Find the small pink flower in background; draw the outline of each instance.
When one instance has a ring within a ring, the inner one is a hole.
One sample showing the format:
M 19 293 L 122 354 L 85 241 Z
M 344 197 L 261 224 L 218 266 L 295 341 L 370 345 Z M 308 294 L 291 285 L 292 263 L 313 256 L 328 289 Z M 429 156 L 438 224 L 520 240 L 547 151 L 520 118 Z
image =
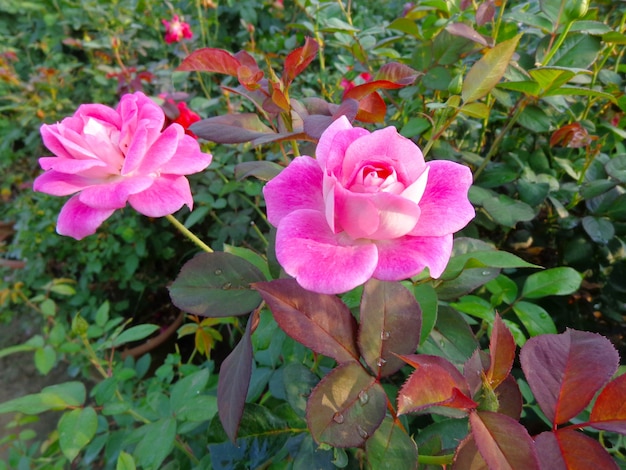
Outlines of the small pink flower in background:
M 193 201 L 186 175 L 202 171 L 211 163 L 212 155 L 201 152 L 197 140 L 185 134 L 183 127 L 174 123 L 164 129 L 165 115 L 159 106 L 141 92 L 124 95 L 115 109 L 99 104 L 86 104 L 79 107 L 74 115 L 52 125 L 42 125 L 41 132 L 44 144 L 56 156 L 40 158 L 39 162 L 45 172 L 34 180 L 34 190 L 57 196 L 73 195 L 63 207 L 58 218 L 57 233 L 79 239 L 94 234 L 98 227 L 118 209 L 125 207 L 127 202 L 140 213 L 150 217 L 160 217 L 174 213 L 184 205 L 192 209 Z
M 193 35 L 189 24 L 185 22 L 180 20 L 178 15 L 174 15 L 171 21 L 164 20 L 163 18 L 162 22 L 166 29 L 165 38 L 165 42 L 169 44 L 181 41 L 183 39 L 191 39 Z
M 467 167 L 450 161 L 425 161 L 419 148 L 391 127 L 371 132 L 361 128 L 354 128 L 343 115 L 323 133 L 318 144 L 315 159 L 308 156 L 298 157 L 264 187 L 268 219 L 277 228 L 276 253 L 281 266 L 306 289 L 320 293 L 333 294 L 345 292 L 362 284 L 372 277 L 382 280 L 395 281 L 412 277 L 428 266 L 431 277 L 439 277 L 443 272 L 452 253 L 453 233 L 463 228 L 476 215 L 467 195 L 473 176 Z

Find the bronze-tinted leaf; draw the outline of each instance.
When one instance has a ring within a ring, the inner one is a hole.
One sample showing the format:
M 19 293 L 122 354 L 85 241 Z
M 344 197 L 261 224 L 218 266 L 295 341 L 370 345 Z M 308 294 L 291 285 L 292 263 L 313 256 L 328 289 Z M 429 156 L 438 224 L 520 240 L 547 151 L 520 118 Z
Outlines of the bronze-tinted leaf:
M 515 357 L 516 349 L 516 345 L 513 336 L 502 320 L 497 314 L 492 329 L 490 344 L 490 366 L 487 372 L 487 378 L 492 388 L 495 388 L 507 378 L 511 371 Z
M 595 333 L 567 329 L 564 333 L 543 335 L 532 338 L 521 348 L 520 357 L 522 368 L 537 402 L 550 421 L 555 425 L 562 424 L 573 418 L 585 408 L 598 390 L 604 386 L 615 372 L 619 362 L 619 355 L 608 339 Z
M 591 413 L 591 416 L 589 420 L 594 428 L 625 434 L 626 434 L 626 374 L 618 377 L 612 381 L 605 387 L 597 398 Z
M 317 442 L 323 442 L 336 447 L 357 447 L 363 445 L 370 436 L 376 431 L 384 417 L 387 407 L 387 397 L 382 387 L 375 378 L 368 374 L 358 362 L 350 362 L 339 366 L 326 375 L 314 389 L 309 397 L 307 408 L 307 421 L 311 434 Z
M 348 307 L 336 296 L 316 293 L 303 289 L 294 279 L 278 279 L 273 281 L 256 283 L 252 286 L 259 292 L 271 310 L 278 325 L 292 338 L 316 352 L 331 357 L 340 363 L 359 360 L 359 355 L 356 343 L 357 324 Z
M 204 119 L 195 123 L 190 126 L 190 130 L 199 137 L 214 142 L 228 144 L 249 142 L 257 138 L 276 134 L 273 130 L 262 122 L 256 114 L 250 113 L 239 113 L 235 114 L 227 114 Z
M 193 52 L 182 61 L 177 70 L 184 71 L 197 71 L 219 73 L 225 74 L 233 76 L 237 76 L 237 70 L 240 65 L 239 60 L 226 50 L 214 48 L 202 48 Z
M 585 470 L 592 469 L 615 470 L 619 468 L 615 461 L 597 441 L 573 429 L 564 428 L 553 432 L 544 432 L 535 438 L 535 442 L 542 469 L 559 470 Z
M 358 343 L 361 354 L 368 366 L 380 377 L 388 376 L 400 369 L 405 364 L 397 355 L 414 353 L 419 343 L 421 323 L 421 309 L 413 294 L 400 283 L 388 282 L 371 279 L 364 286 L 360 312 L 360 321 Z
M 319 49 L 319 44 L 313 39 L 307 36 L 304 46 L 298 48 L 293 51 L 285 58 L 284 69 L 282 80 L 285 86 L 288 87 L 295 77 L 301 73 L 311 62 L 315 57 Z

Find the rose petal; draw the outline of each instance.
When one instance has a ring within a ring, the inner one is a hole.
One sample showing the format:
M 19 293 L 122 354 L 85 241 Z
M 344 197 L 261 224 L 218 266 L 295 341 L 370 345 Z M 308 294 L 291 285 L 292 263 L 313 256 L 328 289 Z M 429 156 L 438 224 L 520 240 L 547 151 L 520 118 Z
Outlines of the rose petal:
M 442 274 L 450 258 L 453 241 L 453 236 L 449 234 L 441 237 L 418 237 L 406 236 L 401 238 L 376 242 L 379 260 L 377 268 L 373 275 L 377 279 L 389 281 L 397 281 L 412 277 L 420 273 L 425 267 L 429 268 L 431 277 L 436 278 Z
M 361 128 L 353 128 L 348 119 L 343 114 L 329 126 L 322 134 L 316 149 L 315 155 L 321 167 L 327 169 L 337 176 L 341 176 L 341 164 L 343 160 L 346 149 L 358 138 L 369 134 L 368 130 Z
M 55 170 L 62 173 L 77 174 L 91 169 L 98 168 L 102 170 L 107 167 L 106 163 L 100 160 L 94 159 L 86 159 L 82 160 L 54 157 L 43 157 L 39 159 L 40 166 L 45 170 Z
M 266 202 L 268 219 L 271 224 L 278 226 L 281 220 L 291 212 L 302 209 L 313 209 L 321 212 L 325 211 L 323 196 L 323 173 L 317 161 L 307 156 L 297 157 L 278 175 L 269 181 L 265 186 L 263 191 Z
M 182 175 L 186 175 L 196 173 L 205 169 L 212 162 L 212 155 L 210 154 L 201 152 L 197 142 L 194 138 L 188 135 L 184 135 L 180 141 L 173 157 L 160 168 L 161 173 L 165 174 Z
M 49 170 L 36 178 L 33 184 L 34 191 L 42 192 L 56 196 L 67 196 L 83 189 L 92 184 L 92 180 L 79 175 L 60 173 L 53 170 Z
M 286 216 L 278 227 L 276 238 L 276 254 L 279 262 L 288 274 L 294 277 L 303 288 L 316 292 L 327 294 L 336 294 L 346 292 L 364 283 L 372 276 L 377 264 L 377 249 L 372 243 L 358 244 L 348 244 L 353 241 L 348 239 L 345 234 L 334 234 L 327 225 L 324 214 L 318 211 L 305 209 L 294 212 Z
M 105 184 L 99 184 L 91 186 L 82 190 L 79 196 L 81 202 L 93 208 L 104 209 L 116 209 L 123 208 L 126 204 L 130 195 L 139 193 L 149 188 L 154 182 L 153 178 L 145 176 L 135 176 L 137 177 L 119 178 L 115 181 Z
M 129 196 L 128 201 L 134 209 L 143 214 L 150 217 L 162 217 L 173 213 L 179 210 L 183 205 L 187 205 L 191 211 L 193 204 L 193 200 L 188 180 L 185 176 L 167 175 L 161 175 L 161 177 L 154 180 L 153 184 L 146 190 L 140 193 Z
M 353 180 L 364 164 L 380 162 L 386 166 L 394 168 L 397 174 L 397 180 L 407 185 L 417 180 L 424 170 L 425 166 L 423 156 L 419 148 L 410 140 L 400 135 L 395 128 L 391 126 L 361 137 L 353 142 L 346 150 L 342 165 L 342 182 L 347 183 Z
M 465 227 L 475 215 L 475 211 L 467 196 L 467 192 L 472 183 L 472 175 L 470 169 L 464 166 L 450 161 L 432 161 L 427 164 L 429 168 L 428 181 L 424 194 L 419 203 L 421 214 L 419 222 L 410 233 L 411 236 L 440 236 L 453 233 Z
M 113 214 L 114 210 L 99 209 L 95 209 L 84 204 L 79 200 L 78 195 L 69 199 L 63 207 L 60 212 L 57 223 L 57 231 L 60 235 L 69 236 L 79 240 L 87 236 L 94 234 L 100 225 L 109 217 Z

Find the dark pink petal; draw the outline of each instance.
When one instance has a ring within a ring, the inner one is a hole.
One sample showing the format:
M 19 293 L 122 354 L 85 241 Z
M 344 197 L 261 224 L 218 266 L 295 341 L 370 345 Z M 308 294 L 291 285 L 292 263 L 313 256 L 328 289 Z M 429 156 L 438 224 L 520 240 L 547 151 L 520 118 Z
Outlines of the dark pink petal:
M 146 126 L 149 123 L 143 123 L 146 125 L 138 126 L 127 145 L 126 142 L 121 148 L 125 155 L 124 163 L 120 173 L 125 176 L 139 170 L 140 166 L 143 162 L 150 144 L 148 140 L 148 130 Z
M 70 130 L 65 129 L 62 124 L 57 124 L 53 125 L 43 125 L 40 130 L 44 144 L 47 148 L 57 156 L 64 159 L 72 160 L 76 159 L 80 160 L 85 159 L 98 159 L 97 155 L 93 153 L 90 145 L 86 143 L 83 135 Z
M 91 180 L 80 175 L 75 175 L 57 172 L 53 170 L 49 170 L 36 178 L 33 184 L 33 190 L 57 196 L 66 196 L 79 191 L 94 183 Z
M 138 176 L 127 178 L 119 178 L 109 183 L 99 184 L 83 189 L 79 195 L 80 202 L 93 208 L 104 209 L 116 209 L 123 208 L 126 204 L 130 195 L 139 193 L 146 190 L 153 185 L 154 179 L 147 176 Z
M 342 165 L 343 183 L 350 181 L 366 162 L 381 162 L 386 166 L 394 168 L 397 174 L 398 181 L 408 185 L 415 181 L 423 173 L 425 166 L 423 155 L 418 147 L 410 140 L 400 135 L 394 127 L 389 127 L 372 132 L 356 140 L 347 148 Z
M 323 133 L 316 148 L 315 156 L 318 161 L 320 166 L 337 176 L 341 175 L 342 164 L 346 150 L 356 139 L 369 134 L 368 130 L 361 128 L 353 128 L 347 118 L 342 115 L 329 126 Z
M 96 119 L 118 129 L 121 127 L 121 119 L 119 113 L 114 109 L 108 106 L 100 104 L 81 104 L 74 115 L 77 116 L 82 116 L 83 119 L 90 118 Z
M 78 240 L 95 233 L 97 229 L 102 223 L 105 220 L 113 214 L 114 210 L 94 209 L 81 203 L 77 195 L 69 199 L 67 203 L 62 208 L 58 218 L 57 227 L 57 232 L 62 235 L 72 237 Z
M 210 154 L 201 152 L 197 141 L 192 137 L 185 135 L 178 143 L 177 151 L 172 158 L 160 168 L 161 174 L 186 175 L 196 173 L 205 169 L 212 162 L 212 155 Z
M 421 211 L 420 221 L 410 233 L 414 236 L 440 236 L 453 233 L 463 228 L 475 215 L 474 209 L 467 197 L 467 193 L 472 183 L 472 175 L 470 169 L 464 166 L 450 161 L 434 161 L 427 163 L 429 169 L 428 180 L 424 194 L 419 204 Z
M 179 140 L 183 139 L 185 135 L 184 130 L 179 124 L 172 124 L 166 128 L 150 147 L 144 150 L 145 154 L 137 171 L 141 174 L 147 174 L 158 171 L 173 158 L 177 150 Z
M 294 159 L 289 166 L 265 185 L 263 191 L 266 202 L 268 219 L 270 223 L 277 227 L 283 218 L 294 211 L 302 209 L 312 209 L 324 213 L 323 186 L 323 173 L 316 160 L 307 156 L 302 156 Z
M 191 211 L 193 204 L 193 200 L 188 180 L 185 176 L 167 175 L 161 175 L 161 177 L 155 180 L 151 187 L 141 193 L 130 195 L 128 200 L 132 207 L 140 213 L 150 217 L 161 217 L 172 214 L 180 209 L 183 205 L 187 205 Z
M 373 277 L 377 279 L 391 281 L 402 280 L 419 274 L 425 267 L 429 268 L 431 277 L 436 278 L 443 273 L 451 255 L 453 239 L 452 234 L 439 237 L 417 237 L 407 236 L 393 240 L 377 241 L 379 262 Z
M 40 166 L 45 170 L 53 170 L 61 173 L 72 174 L 77 174 L 96 168 L 103 169 L 107 167 L 106 163 L 96 159 L 84 159 L 80 160 L 74 159 L 55 157 L 43 157 L 39 159 Z
M 324 213 L 318 211 L 305 209 L 291 213 L 282 219 L 277 231 L 276 240 L 276 254 L 279 262 L 288 274 L 296 278 L 299 284 L 306 289 L 323 294 L 334 294 L 346 292 L 366 282 L 372 275 L 376 267 L 377 261 L 376 247 L 370 243 L 355 244 L 344 234 L 334 234 L 328 226 Z
M 412 230 L 420 217 L 420 209 L 418 205 L 409 200 L 390 193 L 353 193 L 338 185 L 335 190 L 335 214 L 341 228 L 345 230 L 353 239 L 366 238 L 376 240 L 392 239 L 404 236 Z

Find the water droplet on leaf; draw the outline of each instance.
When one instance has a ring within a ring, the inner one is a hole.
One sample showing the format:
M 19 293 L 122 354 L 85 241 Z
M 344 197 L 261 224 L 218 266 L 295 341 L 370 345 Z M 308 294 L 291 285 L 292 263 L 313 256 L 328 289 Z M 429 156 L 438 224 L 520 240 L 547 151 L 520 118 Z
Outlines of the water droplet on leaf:
M 345 420 L 345 419 L 344 415 L 339 412 L 336 412 L 333 416 L 333 421 L 337 423 L 338 424 L 342 424 Z
M 381 333 L 381 340 L 385 341 L 389 339 L 390 335 L 390 332 L 386 330 L 382 330 Z
M 365 405 L 369 400 L 369 396 L 367 392 L 364 390 L 363 390 L 358 394 L 359 402 L 362 404 L 360 405 Z
M 229 282 L 228 282 L 226 283 L 222 286 L 223 291 L 224 290 L 227 290 L 231 288 L 232 286 L 233 285 Z
M 381 357 L 379 357 L 376 363 L 378 367 L 382 367 L 387 361 Z
M 359 425 L 357 425 L 357 431 L 360 437 L 364 439 L 367 439 L 369 436 L 368 432 L 362 427 Z
M 216 269 L 214 273 L 216 276 L 220 276 L 222 274 L 222 270 L 220 269 Z

